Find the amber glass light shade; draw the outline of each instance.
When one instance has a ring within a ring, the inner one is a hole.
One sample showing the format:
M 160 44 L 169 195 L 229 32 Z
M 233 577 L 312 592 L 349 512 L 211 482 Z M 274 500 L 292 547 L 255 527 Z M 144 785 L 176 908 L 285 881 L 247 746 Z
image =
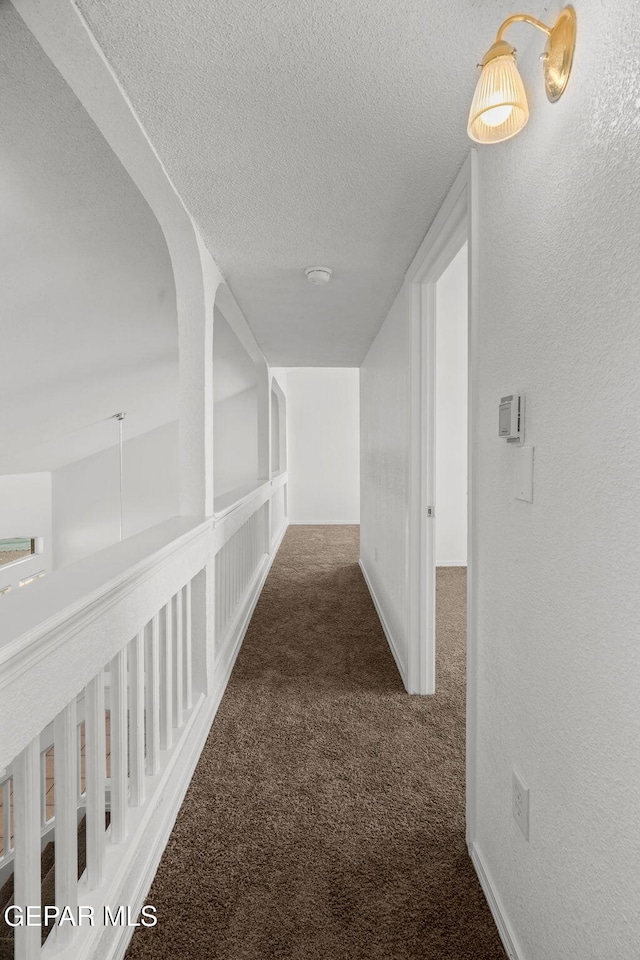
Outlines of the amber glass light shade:
M 529 111 L 524 86 L 516 65 L 515 52 L 503 42 L 502 47 L 507 49 L 500 55 L 493 55 L 490 50 L 483 62 L 482 69 L 471 106 L 467 130 L 470 138 L 478 143 L 497 143 L 511 138 L 523 129 L 529 119 Z

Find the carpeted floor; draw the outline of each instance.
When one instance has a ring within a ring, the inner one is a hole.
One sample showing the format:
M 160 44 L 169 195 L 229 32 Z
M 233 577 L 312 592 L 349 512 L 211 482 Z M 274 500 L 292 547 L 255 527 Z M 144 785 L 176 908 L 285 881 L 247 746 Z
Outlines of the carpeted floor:
M 159 926 L 135 931 L 127 960 L 426 960 L 500 960 L 505 956 L 465 847 L 463 801 L 464 753 L 464 569 L 438 570 L 438 692 L 432 699 L 406 696 L 358 566 L 358 527 L 289 527 L 260 599 L 229 684 L 147 901 L 157 907 Z

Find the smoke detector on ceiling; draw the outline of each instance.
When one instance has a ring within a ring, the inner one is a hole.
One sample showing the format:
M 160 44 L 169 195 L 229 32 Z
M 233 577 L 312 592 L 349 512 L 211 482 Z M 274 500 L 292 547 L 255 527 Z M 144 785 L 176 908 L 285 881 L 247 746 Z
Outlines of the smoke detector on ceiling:
M 313 284 L 320 285 L 328 283 L 332 275 L 332 270 L 327 267 L 309 267 L 305 269 L 305 275 L 308 281 Z

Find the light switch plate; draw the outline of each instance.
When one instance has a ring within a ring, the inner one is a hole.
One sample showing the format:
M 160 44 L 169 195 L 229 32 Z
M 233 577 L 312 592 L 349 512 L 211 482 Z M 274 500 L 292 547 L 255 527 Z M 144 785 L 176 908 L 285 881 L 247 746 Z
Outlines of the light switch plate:
M 533 502 L 533 478 L 534 446 L 524 446 L 519 448 L 515 452 L 515 461 L 514 494 L 515 498 L 527 502 Z

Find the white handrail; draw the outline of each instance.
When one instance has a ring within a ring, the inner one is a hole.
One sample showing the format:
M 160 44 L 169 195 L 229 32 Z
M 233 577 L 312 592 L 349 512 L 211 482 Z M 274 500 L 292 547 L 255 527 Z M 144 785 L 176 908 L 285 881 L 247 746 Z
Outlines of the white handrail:
M 214 519 L 174 519 L 55 573 L 4 607 L 0 648 L 0 761 L 5 847 L 0 856 L 3 871 L 15 864 L 17 903 L 38 903 L 39 851 L 43 838 L 56 828 L 56 905 L 130 903 L 139 906 L 153 874 L 153 858 L 146 865 L 138 888 L 135 878 L 142 850 L 159 857 L 214 715 L 270 563 L 270 555 L 286 527 L 286 472 L 263 484 Z M 102 949 L 101 933 L 71 928 L 64 936 L 48 939 L 41 954 L 65 960 L 89 960 Z M 55 817 L 42 823 L 40 811 L 47 785 L 44 755 L 54 730 Z M 18 929 L 15 942 L 16 960 L 40 958 L 40 934 Z M 80 807 L 86 814 L 87 870 L 77 884 L 76 820 Z M 15 819 L 15 841 L 11 847 L 8 800 L 11 781 L 22 811 Z M 84 726 L 82 759 L 77 731 Z M 80 768 L 85 780 L 85 792 L 78 787 Z M 121 935 L 105 929 L 104 937 Z
M 214 526 L 218 526 L 233 514 L 242 509 L 252 505 L 256 502 L 265 502 L 275 490 L 287 483 L 287 471 L 282 471 L 269 480 L 264 480 L 254 487 L 241 488 L 238 496 L 234 496 L 238 491 L 231 492 L 228 496 L 235 498 L 214 512 Z M 225 498 L 218 498 L 218 502 L 224 502 Z
M 29 665 L 29 659 L 35 655 L 36 645 L 44 639 L 50 644 L 58 627 L 67 625 L 71 619 L 90 611 L 95 604 L 114 599 L 113 594 L 123 587 L 129 589 L 137 582 L 150 576 L 164 560 L 190 541 L 205 535 L 212 528 L 212 520 L 174 518 L 68 566 L 55 571 L 32 586 L 28 592 L 14 591 L 3 600 L 0 634 L 0 689 L 13 678 L 16 668 Z M 20 660 L 26 654 L 24 665 Z
M 0 652 L 0 769 L 10 763 L 14 755 L 35 737 L 67 703 L 92 680 L 98 667 L 106 666 L 163 604 L 168 596 L 172 596 L 205 565 L 212 552 L 212 520 L 176 519 L 166 522 L 64 569 L 58 570 L 23 594 L 10 595 L 3 601 Z

